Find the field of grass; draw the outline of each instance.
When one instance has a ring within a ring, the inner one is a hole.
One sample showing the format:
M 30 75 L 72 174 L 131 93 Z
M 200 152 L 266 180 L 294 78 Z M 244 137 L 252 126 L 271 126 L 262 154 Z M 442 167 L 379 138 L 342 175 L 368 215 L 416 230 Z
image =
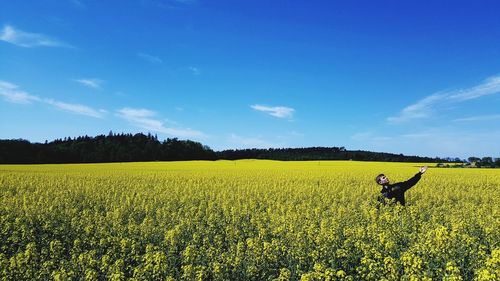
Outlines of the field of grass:
M 422 164 L 408 163 L 380 163 L 337 161 L 285 162 L 257 160 L 207 162 L 201 161 L 179 162 L 54 165 L 0 165 L 0 279 L 5 280 L 253 280 L 500 280 L 500 169 L 446 169 L 430 168 L 418 184 L 406 193 L 407 206 L 378 206 L 376 199 L 380 189 L 373 178 L 381 172 L 389 176 L 392 182 L 405 180 L 414 175 Z

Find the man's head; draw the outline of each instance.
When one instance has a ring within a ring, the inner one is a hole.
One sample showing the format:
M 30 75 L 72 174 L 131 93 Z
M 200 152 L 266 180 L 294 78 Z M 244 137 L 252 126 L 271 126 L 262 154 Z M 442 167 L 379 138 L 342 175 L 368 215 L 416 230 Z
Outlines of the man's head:
M 375 181 L 376 179 L 377 184 L 382 185 L 388 184 L 389 182 L 389 178 L 387 177 L 383 174 L 379 174 L 376 178 Z

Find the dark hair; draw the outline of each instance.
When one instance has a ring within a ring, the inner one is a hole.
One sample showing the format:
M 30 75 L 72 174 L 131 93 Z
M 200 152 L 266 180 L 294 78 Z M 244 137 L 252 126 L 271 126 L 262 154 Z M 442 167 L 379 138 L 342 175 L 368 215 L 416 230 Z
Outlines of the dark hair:
M 382 174 L 379 174 L 375 179 L 376 183 L 379 184 L 381 184 L 379 182 L 379 178 L 386 175 Z

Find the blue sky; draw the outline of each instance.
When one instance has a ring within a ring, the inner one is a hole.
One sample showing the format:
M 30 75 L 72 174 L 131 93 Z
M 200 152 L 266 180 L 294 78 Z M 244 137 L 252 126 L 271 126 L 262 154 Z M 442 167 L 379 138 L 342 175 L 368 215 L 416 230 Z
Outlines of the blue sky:
M 229 148 L 268 147 L 344 146 L 348 149 L 359 149 L 435 157 L 500 156 L 500 3 L 496 1 L 271 1 L 138 0 L 122 1 L 72 0 L 21 0 L 0 2 L 0 139 L 21 138 L 40 142 L 70 136 L 106 134 L 110 132 L 155 132 L 160 139 L 175 137 L 199 141 L 217 150 Z

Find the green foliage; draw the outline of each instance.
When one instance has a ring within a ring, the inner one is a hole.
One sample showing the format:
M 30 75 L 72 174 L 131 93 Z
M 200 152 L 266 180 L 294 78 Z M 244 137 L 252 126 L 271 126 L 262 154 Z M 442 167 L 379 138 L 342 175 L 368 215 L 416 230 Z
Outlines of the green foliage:
M 248 159 L 265 159 L 294 161 L 301 160 L 349 160 L 403 162 L 449 162 L 453 159 L 444 159 L 414 156 L 399 154 L 353 150 L 347 150 L 343 147 L 323 147 L 289 148 L 249 149 L 226 150 L 215 152 L 207 146 L 190 140 L 180 140 L 176 138 L 170 138 L 160 143 L 156 136 L 139 133 L 134 135 L 130 134 L 115 134 L 111 131 L 107 136 L 101 135 L 94 137 L 82 136 L 74 138 L 69 137 L 43 143 L 31 143 L 26 140 L 0 140 L 0 163 L 4 164 L 59 163 L 94 163 L 156 161 L 205 160 L 223 159 L 227 160 Z
M 0 163 L 11 164 L 46 163 L 91 163 L 114 162 L 151 161 L 194 160 L 212 160 L 216 158 L 215 152 L 208 147 L 198 142 L 187 140 L 179 140 L 176 138 L 170 138 L 162 142 L 150 134 L 146 135 L 139 133 L 134 135 L 130 134 L 113 134 L 111 131 L 108 136 L 100 135 L 93 137 L 84 136 L 84 137 L 58 139 L 51 142 L 47 142 L 43 144 L 37 143 L 31 143 L 25 140 L 0 140 Z
M 282 162 L 258 160 L 239 161 L 56 165 L 0 165 L 0 280 L 367 280 L 500 280 L 500 224 L 498 217 L 500 202 L 500 175 L 496 169 L 430 169 L 418 184 L 407 193 L 407 206 L 378 206 L 376 199 L 380 188 L 373 183 L 373 176 L 383 172 L 395 180 L 403 180 L 415 173 L 417 164 L 352 162 Z

